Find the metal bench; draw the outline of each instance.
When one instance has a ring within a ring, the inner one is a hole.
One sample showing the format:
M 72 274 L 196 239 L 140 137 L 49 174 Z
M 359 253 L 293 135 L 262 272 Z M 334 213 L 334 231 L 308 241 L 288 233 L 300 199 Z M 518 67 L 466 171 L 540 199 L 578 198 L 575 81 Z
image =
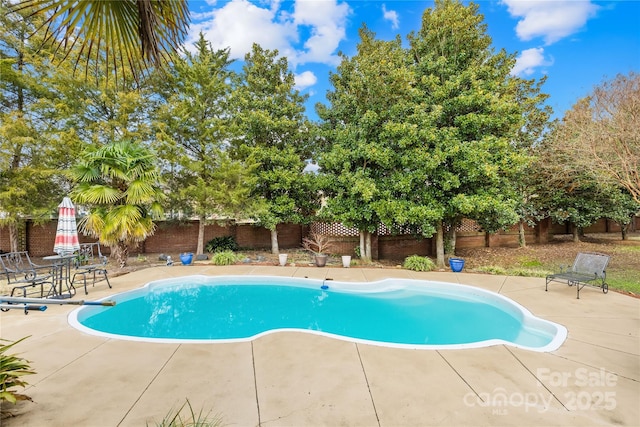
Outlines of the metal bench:
M 610 259 L 608 255 L 593 253 L 578 253 L 571 268 L 565 271 L 561 267 L 561 272 L 546 276 L 546 282 L 545 291 L 547 291 L 549 282 L 557 282 L 566 283 L 570 286 L 576 286 L 578 300 L 580 291 L 585 286 L 601 288 L 605 295 L 608 291 L 608 286 L 606 282 L 606 268 Z
M 29 295 L 37 295 L 41 298 L 45 297 L 44 284 L 50 284 L 46 296 L 55 296 L 56 294 L 52 272 L 52 267 L 48 266 L 40 266 L 33 263 L 26 251 L 0 254 L 0 275 L 7 281 L 8 285 L 12 287 L 11 296 L 19 289 L 22 297 L 26 297 Z
M 76 259 L 76 270 L 73 276 L 71 283 L 74 284 L 77 276 L 82 276 L 84 286 L 85 294 L 88 294 L 87 285 L 87 276 L 92 276 L 92 286 L 96 284 L 97 279 L 96 274 L 102 274 L 109 287 L 112 288 L 107 275 L 107 264 L 108 260 L 106 256 L 102 255 L 99 242 L 94 243 L 89 243 L 81 244 Z

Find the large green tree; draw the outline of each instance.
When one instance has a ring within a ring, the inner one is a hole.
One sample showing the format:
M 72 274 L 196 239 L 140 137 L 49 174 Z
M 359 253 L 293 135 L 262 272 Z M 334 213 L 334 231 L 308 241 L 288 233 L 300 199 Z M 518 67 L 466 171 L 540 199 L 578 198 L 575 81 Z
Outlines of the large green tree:
M 164 195 L 160 182 L 159 172 L 156 163 L 157 156 L 147 147 L 140 143 L 127 140 L 121 140 L 104 145 L 99 148 L 89 148 L 83 153 L 82 160 L 71 170 L 76 183 L 72 193 L 73 199 L 90 209 L 90 213 L 81 219 L 78 225 L 81 231 L 100 240 L 100 242 L 109 246 L 120 267 L 126 267 L 129 249 L 132 245 L 143 241 L 155 231 L 154 219 L 160 219 L 163 212 L 162 206 Z
M 199 219 L 197 253 L 202 255 L 204 248 L 204 228 L 207 221 L 242 217 L 252 204 L 251 192 L 254 181 L 253 172 L 255 167 L 250 158 L 240 161 L 231 159 L 228 146 L 233 136 L 232 115 L 230 104 L 232 73 L 229 68 L 231 63 L 228 50 L 214 50 L 201 34 L 193 52 L 186 50 L 183 56 L 175 56 L 170 72 L 157 75 L 157 92 L 162 100 L 155 114 L 154 123 L 159 154 L 165 163 L 163 170 L 169 189 L 168 199 L 171 211 Z
M 523 126 L 538 122 L 539 117 L 527 119 L 527 114 L 544 99 L 538 97 L 530 103 L 523 101 L 523 96 L 536 96 L 539 86 L 510 76 L 516 58 L 503 51 L 495 52 L 476 4 L 465 6 L 458 1 L 437 0 L 434 8 L 425 10 L 420 31 L 410 34 L 408 48 L 404 49 L 399 41 L 379 42 L 367 29 L 362 30 L 357 55 L 350 59 L 345 57 L 332 80 L 335 90 L 329 94 L 330 107 L 317 110 L 328 132 L 329 153 L 321 155 L 320 165 L 342 182 L 327 201 L 327 206 L 341 220 L 372 232 L 380 222 L 393 229 L 407 229 L 427 237 L 436 232 L 437 262 L 443 267 L 445 252 L 452 254 L 455 249 L 455 230 L 463 218 L 475 219 L 486 232 L 494 232 L 518 221 L 516 182 L 528 158 L 516 142 L 525 138 L 517 133 Z M 445 231 L 449 237 L 445 246 Z
M 330 78 L 334 89 L 327 94 L 329 106 L 317 105 L 317 111 L 323 122 L 323 134 L 328 146 L 318 154 L 318 163 L 321 169 L 322 189 L 327 201 L 322 213 L 329 218 L 360 230 L 360 253 L 363 260 L 371 260 L 371 236 L 382 223 L 392 228 L 409 224 L 421 228 L 421 233 L 430 236 L 433 232 L 432 223 L 442 214 L 430 204 L 430 199 L 421 197 L 424 193 L 425 175 L 416 176 L 416 169 L 423 170 L 432 165 L 422 147 L 416 147 L 418 128 L 405 120 L 414 108 L 413 102 L 417 96 L 413 74 L 400 38 L 390 41 L 377 41 L 374 34 L 365 27 L 360 30 L 360 39 L 356 55 L 350 58 L 343 54 L 341 64 Z M 421 187 L 420 194 L 409 192 Z
M 247 55 L 233 95 L 234 111 L 234 121 L 239 136 L 233 142 L 234 157 L 238 159 L 248 159 L 259 164 L 254 173 L 257 180 L 251 195 L 262 204 L 250 215 L 271 232 L 271 248 L 273 253 L 279 253 L 277 225 L 283 223 L 301 223 L 307 220 L 317 205 L 318 195 L 312 184 L 312 175 L 304 173 L 306 162 L 311 156 L 312 125 L 304 116 L 304 102 L 306 98 L 296 90 L 293 73 L 289 69 L 286 57 L 278 57 L 278 50 L 266 50 L 255 44 Z
M 4 0 L 0 2 L 0 226 L 8 226 L 11 251 L 18 250 L 18 231 L 26 219 L 40 220 L 48 219 L 68 187 L 64 178 L 60 172 L 69 156 L 65 147 L 50 138 L 51 132 L 55 127 L 55 106 L 60 102 L 51 86 L 51 77 L 53 70 L 49 60 L 51 55 L 46 46 L 39 50 L 33 45 L 42 42 L 36 37 L 31 39 L 27 38 L 42 22 L 37 17 L 31 18 L 6 13 L 8 5 Z
M 518 222 L 517 202 L 511 182 L 516 179 L 527 158 L 513 146 L 517 131 L 523 124 L 523 109 L 517 98 L 517 84 L 509 74 L 516 58 L 502 50 L 495 52 L 476 4 L 470 3 L 467 7 L 457 0 L 436 0 L 435 7 L 424 11 L 421 29 L 409 36 L 409 53 L 415 68 L 417 87 L 421 95 L 415 101 L 418 108 L 407 120 L 419 129 L 419 141 L 435 165 L 424 176 L 424 186 L 429 188 L 428 194 L 443 212 L 442 220 L 437 222 L 437 264 L 443 266 L 445 246 L 451 254 L 455 249 L 455 230 L 462 218 L 475 219 L 485 231 L 492 232 Z M 444 232 L 448 232 L 448 245 L 444 244 Z
M 151 101 L 154 95 L 146 83 L 144 89 L 137 89 L 137 85 L 131 77 L 123 77 L 118 84 L 113 80 L 108 80 L 103 73 L 97 81 L 89 80 L 60 71 L 52 79 L 53 88 L 61 101 L 56 107 L 55 115 L 57 122 L 58 132 L 53 136 L 68 147 L 81 151 L 88 144 L 98 146 L 122 139 L 131 139 L 145 141 L 151 141 L 153 134 L 150 124 L 152 120 Z M 69 69 L 69 65 L 65 63 L 56 67 Z
M 513 143 L 515 149 L 520 151 L 524 154 L 527 161 L 524 167 L 518 170 L 518 174 L 511 182 L 515 189 L 515 195 L 517 202 L 517 212 L 519 216 L 519 247 L 526 247 L 525 232 L 525 226 L 533 227 L 541 219 L 545 217 L 545 207 L 540 204 L 537 176 L 535 172 L 536 162 L 536 153 L 537 149 L 551 125 L 550 120 L 552 113 L 552 107 L 543 104 L 548 99 L 548 95 L 542 92 L 542 87 L 546 80 L 546 76 L 539 80 L 514 78 L 513 83 L 516 88 L 516 97 L 523 111 L 523 124 L 518 130 Z

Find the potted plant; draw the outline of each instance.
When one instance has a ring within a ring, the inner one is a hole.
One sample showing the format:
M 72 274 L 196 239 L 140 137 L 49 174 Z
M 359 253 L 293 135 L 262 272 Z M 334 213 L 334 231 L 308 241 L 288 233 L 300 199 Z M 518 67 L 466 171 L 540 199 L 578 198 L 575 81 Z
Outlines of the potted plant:
M 450 267 L 453 272 L 461 272 L 463 268 L 465 263 L 464 259 L 459 258 L 455 258 L 451 257 L 453 258 L 449 258 L 449 263 Z
M 349 255 L 343 255 L 342 258 L 343 267 L 345 268 L 349 268 L 351 263 L 351 256 Z
M 279 262 L 280 266 L 286 266 L 288 257 L 288 254 L 279 254 Z
M 181 261 L 183 265 L 190 265 L 193 259 L 193 253 L 189 252 L 185 252 L 187 253 L 181 253 L 179 256 Z
M 315 257 L 316 266 L 321 267 L 325 267 L 328 256 L 325 252 L 329 250 L 333 243 L 330 237 L 325 235 L 320 234 L 315 232 L 311 232 L 308 236 L 303 239 L 303 248 L 313 253 Z

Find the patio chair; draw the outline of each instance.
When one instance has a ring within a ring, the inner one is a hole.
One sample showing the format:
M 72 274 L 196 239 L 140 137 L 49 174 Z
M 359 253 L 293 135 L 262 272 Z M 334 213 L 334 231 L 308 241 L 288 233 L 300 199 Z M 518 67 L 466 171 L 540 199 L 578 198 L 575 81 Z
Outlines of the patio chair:
M 0 254 L 0 274 L 12 288 L 11 294 L 12 298 L 18 290 L 22 297 L 32 296 L 45 297 L 44 285 L 49 284 L 47 295 L 56 295 L 56 290 L 54 284 L 52 266 L 42 266 L 34 264 L 25 250 L 20 252 L 12 252 Z
M 85 294 L 88 294 L 87 283 L 87 276 L 90 276 L 92 280 L 92 286 L 95 286 L 98 274 L 102 275 L 111 289 L 112 287 L 108 278 L 107 268 L 106 267 L 108 260 L 106 256 L 102 255 L 99 242 L 89 243 L 81 244 L 76 259 L 76 270 L 73 276 L 71 283 L 74 284 L 77 277 L 81 276 L 83 280 Z
M 546 276 L 546 282 L 545 291 L 548 291 L 548 284 L 554 281 L 568 284 L 568 286 L 576 286 L 577 294 L 577 299 L 579 299 L 580 290 L 585 286 L 597 287 L 602 289 L 605 294 L 608 292 L 608 285 L 605 281 L 606 277 L 606 268 L 610 259 L 608 255 L 593 253 L 578 253 L 570 270 L 565 270 L 561 268 L 561 272 Z

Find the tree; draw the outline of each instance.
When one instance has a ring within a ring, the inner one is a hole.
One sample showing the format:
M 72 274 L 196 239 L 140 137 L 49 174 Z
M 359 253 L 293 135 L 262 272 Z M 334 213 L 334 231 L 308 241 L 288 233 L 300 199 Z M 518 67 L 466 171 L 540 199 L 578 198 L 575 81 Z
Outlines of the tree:
M 233 154 L 236 159 L 249 159 L 258 163 L 255 174 L 257 180 L 251 196 L 262 205 L 251 214 L 257 221 L 271 232 L 271 249 L 273 253 L 279 253 L 277 225 L 281 223 L 304 223 L 317 205 L 318 196 L 312 184 L 312 175 L 303 173 L 307 161 L 311 156 L 312 124 L 303 117 L 305 97 L 296 90 L 293 73 L 288 69 L 287 59 L 283 57 L 278 58 L 278 50 L 265 50 L 255 43 L 251 52 L 245 56 L 245 62 L 233 94 L 234 112 L 234 121 L 240 136 L 233 141 Z
M 58 50 L 64 53 L 65 57 L 74 55 L 77 64 L 84 59 L 85 74 L 89 70 L 92 59 L 99 58 L 105 69 L 111 69 L 117 77 L 119 72 L 122 76 L 128 68 L 136 80 L 151 66 L 160 66 L 166 61 L 169 53 L 177 51 L 186 35 L 189 24 L 189 12 L 186 0 L 105 0 L 98 1 L 39 0 L 24 0 L 10 7 L 14 11 L 25 13 L 29 16 L 40 15 L 46 16 L 46 24 L 43 33 L 45 42 L 55 42 Z
M 50 86 L 50 75 L 52 70 L 48 61 L 49 55 L 44 48 L 38 52 L 32 44 L 40 42 L 37 38 L 29 40 L 28 35 L 42 23 L 36 18 L 18 17 L 14 14 L 5 14 L 8 4 L 4 0 L 0 4 L 0 224 L 8 227 L 11 251 L 18 251 L 18 229 L 29 218 L 37 221 L 47 219 L 58 203 L 65 188 L 65 182 L 59 170 L 68 156 L 63 147 L 48 138 L 53 121 L 51 114 L 57 99 Z
M 572 160 L 570 164 L 574 169 L 587 171 L 604 183 L 611 183 L 626 189 L 636 201 L 640 203 L 640 74 L 632 72 L 628 76 L 619 75 L 614 79 L 597 86 L 590 95 L 580 100 L 566 113 L 559 130 L 562 142 L 557 148 L 567 153 Z
M 626 189 L 608 181 L 604 181 L 588 169 L 579 167 L 580 160 L 575 158 L 575 152 L 566 149 L 567 129 L 563 123 L 556 123 L 551 132 L 546 135 L 542 143 L 537 149 L 537 159 L 532 169 L 535 173 L 538 202 L 547 208 L 549 217 L 557 223 L 567 222 L 571 224 L 574 242 L 579 242 L 582 229 L 602 218 L 610 218 L 618 222 L 623 228 L 631 222 L 631 216 L 638 211 L 638 204 Z
M 128 140 L 120 140 L 95 149 L 90 148 L 83 153 L 82 160 L 71 172 L 77 184 L 73 189 L 72 196 L 79 204 L 83 204 L 90 208 L 90 213 L 81 219 L 78 225 L 81 231 L 98 239 L 104 244 L 108 245 L 121 268 L 126 266 L 130 246 L 143 241 L 155 231 L 154 219 L 159 219 L 163 213 L 162 204 L 164 194 L 159 182 L 159 173 L 155 165 L 156 155 L 142 144 Z
M 605 207 L 604 217 L 612 220 L 619 224 L 621 229 L 621 234 L 622 240 L 628 240 L 628 233 L 629 227 L 637 213 L 640 212 L 640 203 L 634 199 L 626 189 L 618 187 L 612 187 L 611 190 L 606 193 L 610 199 L 610 200 Z
M 154 138 L 151 127 L 151 100 L 154 95 L 149 89 L 150 84 L 146 83 L 144 89 L 136 89 L 136 83 L 128 76 L 122 78 L 117 84 L 112 80 L 108 80 L 104 74 L 95 82 L 74 76 L 70 73 L 59 72 L 54 78 L 52 82 L 59 98 L 63 100 L 57 107 L 55 115 L 59 130 L 56 137 L 64 141 L 68 147 L 77 147 L 79 153 L 88 143 L 98 146 L 122 139 L 128 139 L 150 141 Z M 59 64 L 58 69 L 67 65 Z
M 255 167 L 248 158 L 243 162 L 232 160 L 227 149 L 232 136 L 230 100 L 232 73 L 229 69 L 230 63 L 228 49 L 214 51 L 201 33 L 194 53 L 185 50 L 183 58 L 175 54 L 172 68 L 166 73 L 158 75 L 158 92 L 162 100 L 157 111 L 154 124 L 159 147 L 159 153 L 166 163 L 164 170 L 170 191 L 168 196 L 171 209 L 187 215 L 195 215 L 199 220 L 197 253 L 201 255 L 204 251 L 204 226 L 209 219 L 236 218 L 248 210 L 251 203 L 250 193 L 254 180 L 252 176 Z
M 513 142 L 516 150 L 520 150 L 526 157 L 527 161 L 525 166 L 519 170 L 519 175 L 511 182 L 514 186 L 518 204 L 516 209 L 519 217 L 519 247 L 526 247 L 525 232 L 525 225 L 533 226 L 545 216 L 544 209 L 539 203 L 538 190 L 538 184 L 545 184 L 536 182 L 535 159 L 536 148 L 541 142 L 550 125 L 549 120 L 552 114 L 552 108 L 543 103 L 548 99 L 548 95 L 541 92 L 542 85 L 546 82 L 546 76 L 538 81 L 514 78 L 513 82 L 516 88 L 517 101 L 521 105 L 523 112 L 523 125 L 517 130 L 517 134 Z
M 518 218 L 514 187 L 510 182 L 516 179 L 527 158 L 512 145 L 518 129 L 523 125 L 523 107 L 518 101 L 517 84 L 509 74 L 516 58 L 502 50 L 494 54 L 482 15 L 478 15 L 478 6 L 472 3 L 466 6 L 455 0 L 436 0 L 435 7 L 423 13 L 421 30 L 409 36 L 410 54 L 416 74 L 417 87 L 421 96 L 415 100 L 418 107 L 408 121 L 419 129 L 419 140 L 433 162 L 432 173 L 423 177 L 429 188 L 429 195 L 442 212 L 442 220 L 437 222 L 437 264 L 443 267 L 445 248 L 449 254 L 455 252 L 455 229 L 463 217 L 475 219 L 486 232 L 493 232 L 516 223 Z M 444 241 L 444 232 L 448 232 L 448 245 Z
M 414 76 L 408 65 L 400 38 L 388 42 L 374 39 L 376 35 L 363 26 L 360 30 L 360 39 L 355 57 L 350 58 L 341 53 L 342 60 L 335 73 L 330 77 L 334 90 L 328 93 L 329 106 L 317 105 L 318 114 L 323 121 L 324 134 L 328 147 L 319 153 L 318 161 L 321 171 L 323 195 L 327 198 L 323 214 L 333 220 L 341 222 L 360 231 L 360 253 L 363 260 L 371 261 L 371 236 L 382 223 L 392 228 L 411 224 L 421 228 L 421 234 L 430 235 L 433 231 L 432 223 L 442 214 L 431 206 L 428 198 L 423 198 L 426 177 L 416 172 L 432 165 L 421 148 L 414 145 L 419 129 L 404 121 L 413 107 L 412 101 L 417 97 L 414 88 Z M 408 194 L 418 187 L 422 187 L 419 194 Z

